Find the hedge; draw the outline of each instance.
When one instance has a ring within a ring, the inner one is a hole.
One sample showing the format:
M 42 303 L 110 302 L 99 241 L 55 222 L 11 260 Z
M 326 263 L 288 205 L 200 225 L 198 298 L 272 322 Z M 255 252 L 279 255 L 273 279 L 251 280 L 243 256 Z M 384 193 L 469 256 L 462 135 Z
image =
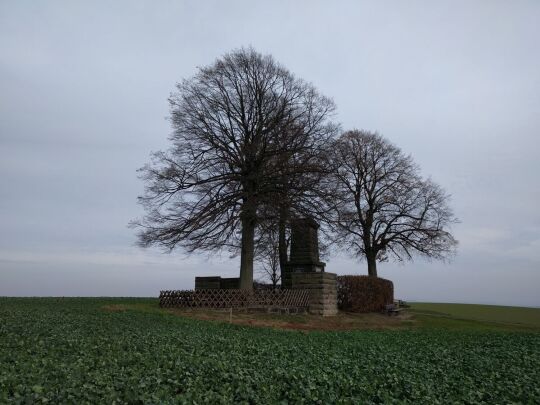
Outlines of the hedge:
M 373 312 L 383 310 L 385 305 L 393 303 L 394 299 L 393 285 L 392 281 L 382 278 L 366 276 L 346 275 L 346 276 L 337 276 L 338 309 L 350 312 Z

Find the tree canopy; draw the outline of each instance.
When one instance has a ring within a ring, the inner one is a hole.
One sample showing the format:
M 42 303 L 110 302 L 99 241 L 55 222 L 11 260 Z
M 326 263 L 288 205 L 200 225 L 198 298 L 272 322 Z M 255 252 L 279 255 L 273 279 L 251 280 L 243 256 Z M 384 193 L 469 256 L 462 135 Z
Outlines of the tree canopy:
M 138 199 L 145 209 L 145 215 L 131 224 L 139 229 L 138 238 L 140 246 L 158 245 L 169 251 L 181 246 L 186 252 L 227 250 L 240 256 L 240 288 L 251 289 L 253 284 L 253 263 L 255 255 L 272 255 L 271 272 L 276 280 L 277 256 L 281 270 L 287 261 L 287 226 L 292 218 L 309 216 L 316 219 L 333 232 L 334 241 L 367 261 L 369 275 L 377 276 L 377 262 L 392 258 L 406 261 L 417 255 L 443 260 L 454 254 L 457 243 L 448 229 L 456 220 L 448 203 L 449 197 L 439 185 L 421 176 L 417 165 L 397 147 L 378 134 L 355 130 L 346 132 L 335 140 L 339 126 L 332 121 L 335 106 L 332 100 L 320 94 L 313 85 L 297 78 L 269 55 L 263 55 L 250 48 L 242 48 L 224 55 L 209 66 L 201 67 L 195 75 L 178 83 L 169 99 L 172 130 L 169 150 L 153 153 L 151 162 L 140 169 L 146 192 Z
M 282 201 L 307 189 L 301 180 L 312 178 L 320 169 L 311 163 L 320 144 L 329 139 L 337 127 L 330 121 L 335 107 L 333 101 L 318 93 L 314 86 L 297 78 L 268 55 L 264 56 L 250 48 L 236 50 L 225 55 L 209 66 L 200 68 L 196 75 L 179 83 L 169 99 L 173 131 L 170 137 L 171 149 L 153 154 L 152 161 L 140 170 L 146 183 L 145 193 L 139 199 L 146 211 L 146 216 L 132 224 L 139 227 L 139 241 L 142 246 L 158 245 L 170 250 L 180 246 L 191 252 L 197 250 L 211 251 L 227 249 L 241 254 L 240 275 L 240 288 L 251 289 L 253 280 L 254 241 L 258 223 Z
M 457 242 L 449 231 L 449 226 L 456 221 L 452 211 L 448 205 L 449 197 L 440 186 L 428 179 L 423 179 L 419 173 L 419 169 L 410 156 L 406 156 L 400 149 L 378 134 L 365 131 L 352 130 L 345 133 L 335 142 L 332 149 L 333 165 L 333 177 L 335 181 L 336 208 L 334 222 L 336 233 L 336 240 L 349 251 L 367 260 L 369 276 L 377 276 L 376 261 L 383 261 L 391 257 L 400 261 L 412 259 L 415 254 L 430 258 L 445 259 L 454 253 Z

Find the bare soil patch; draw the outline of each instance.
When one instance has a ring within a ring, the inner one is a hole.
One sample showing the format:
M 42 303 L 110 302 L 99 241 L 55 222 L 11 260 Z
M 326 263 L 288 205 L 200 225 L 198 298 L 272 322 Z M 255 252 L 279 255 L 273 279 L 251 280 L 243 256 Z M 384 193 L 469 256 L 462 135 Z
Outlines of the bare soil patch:
M 276 314 L 253 312 L 230 312 L 230 310 L 188 309 L 169 309 L 168 311 L 176 315 L 202 320 L 230 323 L 240 325 L 259 327 L 268 327 L 277 329 L 309 331 L 334 331 L 359 330 L 378 330 L 399 329 L 414 326 L 415 322 L 410 315 L 406 312 L 396 316 L 392 316 L 376 313 L 351 313 L 341 312 L 334 316 L 324 317 L 306 314 Z
M 109 305 L 106 305 L 101 307 L 101 309 L 107 312 L 124 312 L 128 310 L 128 308 L 126 305 L 120 304 L 113 304 Z

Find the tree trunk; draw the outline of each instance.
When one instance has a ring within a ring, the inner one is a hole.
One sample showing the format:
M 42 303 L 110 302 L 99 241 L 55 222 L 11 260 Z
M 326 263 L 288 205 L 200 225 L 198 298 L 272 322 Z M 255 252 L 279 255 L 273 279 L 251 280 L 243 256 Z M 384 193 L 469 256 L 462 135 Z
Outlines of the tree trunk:
M 255 221 L 253 216 L 246 213 L 242 216 L 242 237 L 240 273 L 240 289 L 247 290 L 253 290 L 253 273 L 254 251 L 254 243 Z
M 278 229 L 278 241 L 279 259 L 279 263 L 281 274 L 284 274 L 285 269 L 288 259 L 286 237 L 287 209 L 285 205 L 280 206 Z
M 278 280 L 276 271 L 274 270 L 273 276 L 272 277 L 272 281 L 271 279 L 272 283 L 273 289 L 276 289 L 277 288 L 277 284 Z
M 376 258 L 376 254 L 370 253 L 366 255 L 368 264 L 368 275 L 372 277 L 377 277 Z

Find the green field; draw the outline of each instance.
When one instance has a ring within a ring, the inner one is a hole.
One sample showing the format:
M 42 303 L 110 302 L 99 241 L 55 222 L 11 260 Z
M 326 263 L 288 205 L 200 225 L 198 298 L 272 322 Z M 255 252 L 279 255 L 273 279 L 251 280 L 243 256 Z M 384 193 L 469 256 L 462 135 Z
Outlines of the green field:
M 512 315 L 509 324 L 506 313 L 486 319 L 485 310 L 414 305 L 418 323 L 400 330 L 332 332 L 300 332 L 248 327 L 183 318 L 160 310 L 153 299 L 0 298 L 0 403 L 325 403 L 503 403 L 540 403 L 540 334 L 535 326 L 535 316 L 525 311 L 521 317 L 521 327 L 514 328 L 517 312 Z
M 413 303 L 411 306 L 411 311 L 416 314 L 435 316 L 449 318 L 456 320 L 470 320 L 503 325 L 509 327 L 513 326 L 517 328 L 525 327 L 540 328 L 540 308 L 515 307 L 486 305 L 457 304 L 451 303 Z

